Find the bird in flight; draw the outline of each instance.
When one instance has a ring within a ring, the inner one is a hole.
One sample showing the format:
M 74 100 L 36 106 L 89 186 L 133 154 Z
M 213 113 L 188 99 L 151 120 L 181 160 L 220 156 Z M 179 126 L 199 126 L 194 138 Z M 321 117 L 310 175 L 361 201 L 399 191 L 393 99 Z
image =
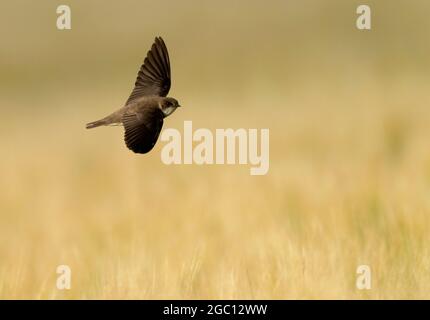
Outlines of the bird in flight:
M 180 106 L 177 100 L 167 96 L 171 85 L 171 76 L 169 56 L 166 45 L 161 37 L 156 37 L 154 43 L 148 52 L 143 64 L 139 70 L 133 91 L 123 107 L 102 119 L 86 124 L 86 129 L 109 125 L 123 125 L 125 130 L 124 137 L 126 146 L 133 152 L 143 154 L 149 152 L 154 146 L 158 138 L 163 124 L 164 118 L 171 114 Z

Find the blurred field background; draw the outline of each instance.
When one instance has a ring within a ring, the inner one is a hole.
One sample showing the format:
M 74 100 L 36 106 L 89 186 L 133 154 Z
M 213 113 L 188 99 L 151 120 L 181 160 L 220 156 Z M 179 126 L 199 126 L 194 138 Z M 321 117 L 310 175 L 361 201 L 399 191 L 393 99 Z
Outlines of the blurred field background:
M 19 0 L 0 3 L 0 101 L 2 121 L 0 128 L 0 298 L 5 299 L 125 299 L 205 298 L 344 299 L 430 298 L 430 157 L 429 138 L 430 4 L 427 0 L 365 1 L 372 9 L 372 32 L 355 29 L 356 7 L 364 2 L 343 0 L 273 1 L 40 1 Z M 130 93 L 139 67 L 155 36 L 164 37 L 171 56 L 173 82 L 170 94 L 185 106 L 166 119 L 165 126 L 182 130 L 184 120 L 192 120 L 194 128 L 270 128 L 270 172 L 265 176 L 249 176 L 249 166 L 186 165 L 166 166 L 160 161 L 161 140 L 149 155 L 139 156 L 126 150 L 121 127 L 84 130 L 85 123 L 99 118 L 122 106 Z M 56 7 L 62 3 L 72 6 L 72 31 L 56 30 Z M 72 268 L 72 289 L 64 292 L 56 289 L 56 268 L 63 263 Z M 355 286 L 357 265 L 370 265 L 372 272 L 372 290 L 359 291 Z

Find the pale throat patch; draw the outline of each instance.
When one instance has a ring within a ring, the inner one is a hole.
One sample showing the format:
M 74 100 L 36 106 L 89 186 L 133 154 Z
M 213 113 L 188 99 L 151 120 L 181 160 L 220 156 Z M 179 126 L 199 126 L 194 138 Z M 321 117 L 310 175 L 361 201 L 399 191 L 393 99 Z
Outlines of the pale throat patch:
M 173 106 L 168 107 L 163 109 L 161 103 L 162 102 L 158 102 L 158 105 L 159 107 L 162 111 L 165 117 L 169 116 L 171 114 L 175 111 L 177 107 Z
M 163 109 L 162 107 L 161 109 L 165 116 L 166 117 L 173 113 L 176 109 L 178 107 L 173 106 L 168 107 Z

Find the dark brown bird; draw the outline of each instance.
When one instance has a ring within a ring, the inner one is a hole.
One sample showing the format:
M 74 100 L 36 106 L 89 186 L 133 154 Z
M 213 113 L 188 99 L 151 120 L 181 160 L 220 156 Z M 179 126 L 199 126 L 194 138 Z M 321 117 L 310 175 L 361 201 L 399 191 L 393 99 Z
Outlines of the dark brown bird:
M 113 125 L 123 125 L 125 130 L 124 139 L 127 147 L 134 152 L 143 154 L 149 152 L 154 146 L 157 140 L 163 124 L 163 119 L 173 113 L 180 106 L 177 100 L 173 98 L 167 97 L 171 84 L 171 76 L 169 55 L 165 43 L 161 37 L 156 37 L 155 41 L 147 55 L 138 73 L 134 88 L 130 96 L 123 107 L 104 118 L 100 120 L 88 123 L 85 127 L 88 129 L 100 126 Z

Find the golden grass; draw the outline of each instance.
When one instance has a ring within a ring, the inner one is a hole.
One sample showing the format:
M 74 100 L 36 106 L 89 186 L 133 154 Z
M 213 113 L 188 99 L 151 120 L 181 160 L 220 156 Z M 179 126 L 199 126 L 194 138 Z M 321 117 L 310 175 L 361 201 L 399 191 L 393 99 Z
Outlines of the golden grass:
M 263 119 L 271 128 L 271 166 L 268 176 L 250 176 L 247 166 L 165 166 L 160 160 L 161 142 L 150 155 L 136 156 L 124 149 L 121 128 L 105 128 L 88 132 L 83 129 L 84 117 L 74 112 L 70 101 L 59 113 L 43 115 L 41 122 L 31 116 L 25 119 L 12 119 L 1 141 L 4 152 L 1 160 L 0 293 L 1 298 L 359 298 L 428 298 L 429 226 L 430 151 L 427 147 L 427 127 L 419 96 L 404 97 L 408 104 L 403 106 L 401 90 L 391 98 L 401 104 L 397 108 L 388 101 L 382 106 L 380 90 L 368 89 L 361 97 L 370 102 L 359 106 L 343 98 L 340 91 L 331 106 L 317 107 L 326 94 L 315 89 L 306 91 L 312 98 L 303 99 L 301 92 L 289 98 L 289 106 Z M 167 122 L 167 126 L 179 128 L 193 114 L 194 126 L 208 127 L 256 124 L 252 118 L 260 113 L 259 103 L 249 106 L 247 120 L 233 108 L 240 101 L 224 101 L 217 116 L 206 118 L 204 112 L 191 110 L 204 101 L 190 99 L 188 108 L 177 111 Z M 359 264 L 368 264 L 373 270 L 373 288 L 367 292 L 355 289 L 356 269 Z M 72 269 L 72 290 L 60 291 L 55 288 L 56 266 L 67 263 Z M 83 114 L 92 114 L 90 103 L 83 99 L 78 101 L 88 108 Z M 278 106 L 282 101 L 270 100 L 270 105 Z M 227 121 L 222 115 L 227 113 L 232 116 Z
M 3 6 L 13 9 L 0 23 L 0 32 L 3 39 L 0 82 L 4 90 L 0 98 L 2 109 L 0 175 L 0 298 L 62 299 L 105 298 L 119 299 L 212 298 L 340 299 L 429 298 L 430 286 L 430 174 L 428 70 L 427 19 L 423 15 L 430 5 L 410 6 L 408 1 L 391 7 L 388 2 L 372 2 L 378 15 L 374 18 L 375 30 L 365 35 L 354 30 L 355 1 L 314 1 L 304 9 L 300 2 L 274 1 L 273 7 L 255 2 L 246 7 L 224 4 L 213 6 L 191 2 L 153 4 L 149 9 L 139 1 L 126 1 L 126 5 L 71 2 L 75 14 L 72 32 L 63 34 L 53 29 L 56 3 L 47 1 L 27 13 L 11 3 Z M 142 54 L 157 33 L 165 37 L 172 55 L 174 81 L 171 94 L 185 106 L 167 119 L 165 127 L 182 128 L 184 120 L 193 120 L 193 128 L 270 128 L 270 170 L 266 176 L 249 176 L 249 166 L 166 166 L 160 161 L 161 141 L 149 155 L 135 156 L 123 145 L 121 128 L 84 129 L 84 124 L 113 110 L 125 101 Z M 360 291 L 355 286 L 357 265 L 368 264 L 372 271 L 372 290 Z M 56 288 L 56 268 L 63 263 L 72 269 L 72 290 L 62 292 Z M 156 10 L 167 6 L 175 7 L 165 15 Z

